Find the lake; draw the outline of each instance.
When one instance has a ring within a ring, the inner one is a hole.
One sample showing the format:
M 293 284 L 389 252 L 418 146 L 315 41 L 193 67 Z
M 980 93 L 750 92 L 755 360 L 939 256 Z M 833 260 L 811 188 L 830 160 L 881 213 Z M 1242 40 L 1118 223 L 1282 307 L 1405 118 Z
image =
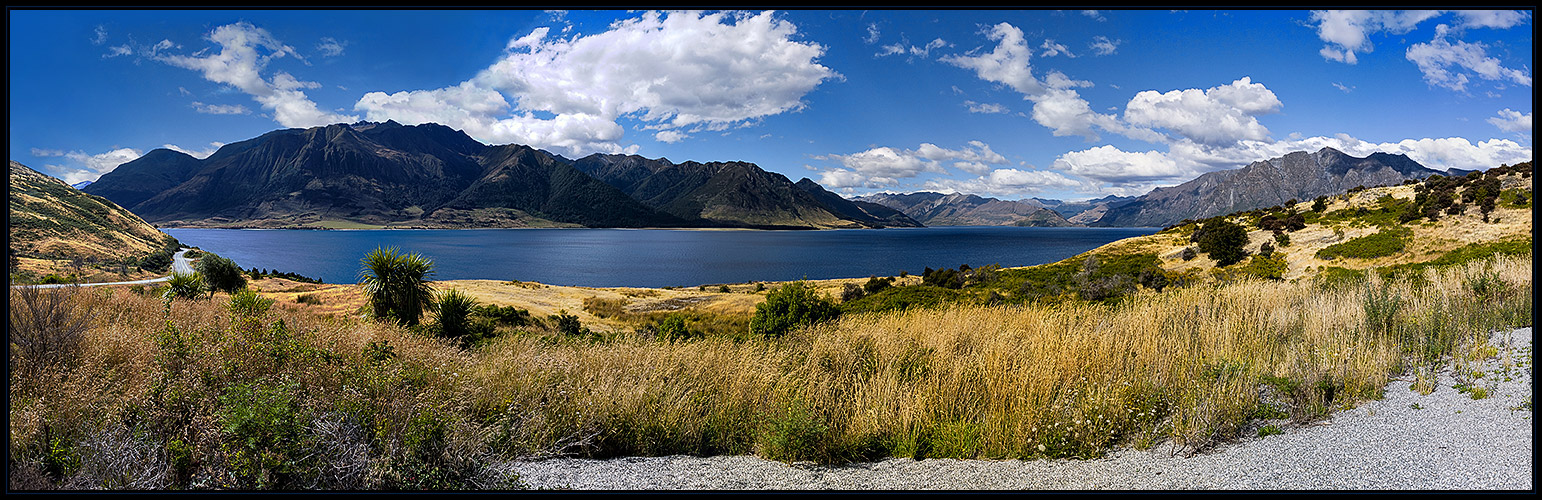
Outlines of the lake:
M 1035 265 L 1057 261 L 1123 238 L 1152 234 L 1160 228 L 1053 228 L 974 226 L 802 231 L 742 231 L 598 229 L 347 230 L 164 229 L 185 245 L 195 246 L 235 261 L 239 266 L 291 272 L 333 283 L 356 283 L 360 258 L 377 246 L 396 247 L 405 252 L 417 252 L 435 261 L 435 280 L 480 279 L 534 281 L 554 285 L 609 287 L 653 287 L 898 275 L 902 270 L 919 275 L 923 269 L 998 264 L 1004 267 Z

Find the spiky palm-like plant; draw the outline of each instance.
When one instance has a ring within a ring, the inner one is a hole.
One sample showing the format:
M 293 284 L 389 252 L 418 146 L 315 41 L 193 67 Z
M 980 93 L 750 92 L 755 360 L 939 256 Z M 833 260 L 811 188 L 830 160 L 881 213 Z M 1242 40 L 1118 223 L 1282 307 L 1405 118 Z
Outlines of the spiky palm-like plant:
M 186 273 L 174 272 L 167 282 L 168 287 L 164 293 L 167 298 L 199 299 L 204 297 L 208 289 L 203 276 L 197 273 Z
M 463 337 L 470 332 L 470 316 L 478 304 L 476 299 L 455 289 L 450 289 L 439 293 L 434 307 L 441 330 L 442 335 L 449 338 L 456 339 Z
M 432 261 L 416 253 L 401 255 L 396 248 L 384 248 L 378 247 L 362 258 L 359 279 L 364 286 L 374 316 L 378 318 L 391 317 L 402 325 L 413 326 L 418 324 L 424 310 L 433 300 L 433 290 L 428 280 L 434 273 Z

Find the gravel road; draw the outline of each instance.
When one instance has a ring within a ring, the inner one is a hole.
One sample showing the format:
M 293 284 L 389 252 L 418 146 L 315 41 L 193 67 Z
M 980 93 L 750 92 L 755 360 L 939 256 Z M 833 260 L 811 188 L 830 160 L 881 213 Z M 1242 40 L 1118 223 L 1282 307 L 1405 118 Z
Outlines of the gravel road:
M 13 285 L 12 288 L 27 287 L 45 289 L 75 286 L 94 286 L 147 284 L 168 281 L 172 277 L 168 275 L 164 277 L 134 281 L 112 282 L 67 284 L 21 285 Z M 195 272 L 190 259 L 184 256 L 188 249 L 184 248 L 177 251 L 173 256 L 172 271 L 179 273 L 191 273 Z
M 1441 374 L 1437 391 L 1425 396 L 1411 390 L 1412 379 L 1391 381 L 1382 400 L 1370 401 L 1316 423 L 1263 438 L 1249 438 L 1193 457 L 1172 456 L 1159 446 L 1148 451 L 1122 450 L 1096 460 L 1017 460 L 897 459 L 835 467 L 769 461 L 750 456 L 692 457 L 638 457 L 606 460 L 560 459 L 502 464 L 502 469 L 517 474 L 529 487 L 616 490 L 680 489 L 879 489 L 883 490 L 964 489 L 1118 489 L 1141 490 L 1202 489 L 1533 489 L 1533 411 L 1513 408 L 1530 402 L 1532 330 L 1522 329 L 1494 334 L 1494 345 L 1501 346 L 1507 333 L 1512 339 L 1511 357 L 1525 360 L 1524 368 L 1511 371 L 1511 382 L 1494 373 L 1501 365 L 1491 360 L 1479 385 L 1486 387 L 1490 396 L 1479 401 L 1457 390 L 1449 372 Z

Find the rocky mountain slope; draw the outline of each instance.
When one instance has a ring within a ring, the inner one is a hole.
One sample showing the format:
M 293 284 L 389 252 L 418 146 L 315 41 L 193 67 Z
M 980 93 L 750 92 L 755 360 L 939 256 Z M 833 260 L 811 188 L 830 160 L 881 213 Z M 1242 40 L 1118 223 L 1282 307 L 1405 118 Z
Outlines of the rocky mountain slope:
M 1341 193 L 1357 186 L 1397 185 L 1408 179 L 1421 179 L 1446 173 L 1426 168 L 1403 155 L 1376 153 L 1364 158 L 1353 157 L 1332 148 L 1324 148 L 1314 153 L 1296 152 L 1277 158 L 1252 163 L 1239 169 L 1211 172 L 1177 186 L 1160 188 L 1119 206 L 1110 206 L 1102 216 L 1087 223 L 1097 226 L 1131 227 L 1136 226 L 1167 226 L 1186 219 L 1197 219 L 1235 212 L 1285 204 L 1289 200 L 1309 200 L 1319 196 Z
M 928 226 L 1012 225 L 1058 227 L 1075 225 L 1056 212 L 1031 203 L 1020 201 L 1007 201 L 967 194 L 946 194 L 931 192 L 920 192 L 905 194 L 888 194 L 882 193 L 854 198 L 855 201 L 879 204 L 899 211 Z
M 574 167 L 618 189 L 648 206 L 678 217 L 700 219 L 723 225 L 769 228 L 809 227 L 816 228 L 852 228 L 920 225 L 910 220 L 890 221 L 883 217 L 873 215 L 813 183 L 795 184 L 781 174 L 765 171 L 755 164 L 744 162 L 674 163 L 665 158 L 650 159 L 634 155 L 615 155 L 595 154 L 573 161 Z
M 152 222 L 170 226 L 221 227 L 681 227 L 825 228 L 902 226 L 913 222 L 870 215 L 846 202 L 836 202 L 833 208 L 781 176 L 745 162 L 682 163 L 619 155 L 595 155 L 576 161 L 520 145 L 487 146 L 456 130 L 436 124 L 404 126 L 391 120 L 274 131 L 253 139 L 224 146 L 203 161 L 171 150 L 157 149 L 104 175 L 84 190 L 115 201 Z

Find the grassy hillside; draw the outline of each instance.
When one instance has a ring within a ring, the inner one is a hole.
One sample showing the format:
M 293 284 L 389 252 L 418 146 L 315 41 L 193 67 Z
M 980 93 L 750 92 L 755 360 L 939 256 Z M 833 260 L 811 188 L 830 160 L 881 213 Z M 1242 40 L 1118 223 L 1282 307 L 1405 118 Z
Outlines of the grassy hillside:
M 54 178 L 44 175 L 16 162 L 10 162 L 9 231 L 13 273 L 23 278 L 39 278 L 49 273 L 62 274 L 73 272 L 82 277 L 97 275 L 97 282 L 112 276 L 138 276 L 164 272 L 160 259 L 151 256 L 165 254 L 164 265 L 170 265 L 168 248 L 175 250 L 176 241 L 132 213 L 103 198 L 83 193 Z

